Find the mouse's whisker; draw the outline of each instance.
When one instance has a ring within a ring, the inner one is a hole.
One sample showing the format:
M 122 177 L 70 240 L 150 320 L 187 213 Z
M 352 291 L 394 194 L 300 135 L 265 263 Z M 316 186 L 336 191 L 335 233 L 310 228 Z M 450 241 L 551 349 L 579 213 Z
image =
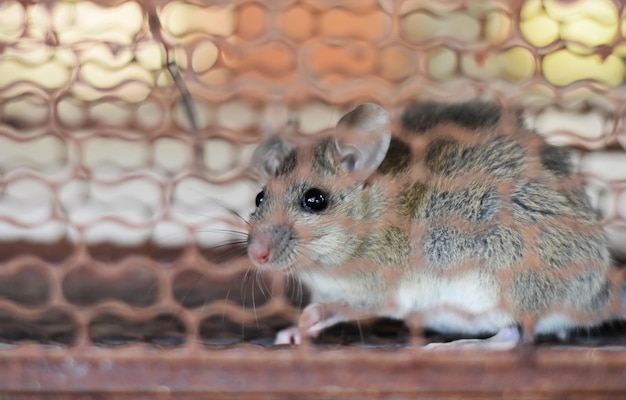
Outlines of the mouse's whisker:
M 245 231 L 241 231 L 232 229 L 212 229 L 208 230 L 197 230 L 194 232 L 201 233 L 221 233 L 238 236 L 243 236 L 247 237 L 248 235 L 249 234 Z
M 248 293 L 246 289 L 246 286 L 250 278 L 251 273 L 254 273 L 254 269 L 251 265 L 245 272 L 241 280 L 240 286 L 240 290 L 241 306 L 246 307 Z M 245 341 L 245 332 L 246 322 L 241 320 L 241 338 L 242 342 Z M 253 310 L 255 310 L 254 296 L 252 293 Z M 256 319 L 256 313 L 255 316 Z
M 173 315 L 178 315 L 185 306 L 185 304 L 189 298 L 193 289 L 197 286 L 200 280 L 203 276 L 199 273 L 195 278 L 192 283 L 188 285 L 185 291 L 181 297 L 176 300 L 177 306 L 174 311 Z M 204 305 L 206 305 L 209 299 L 206 296 L 204 300 Z
M 229 260 L 243 256 L 247 253 L 247 248 L 245 245 L 246 242 L 240 241 L 230 241 L 213 246 L 209 248 L 203 249 L 206 251 L 215 252 L 215 254 L 210 254 L 210 261 L 219 264 L 223 263 Z
M 302 309 L 303 307 L 304 293 L 303 283 L 298 279 L 292 276 L 292 279 L 295 283 L 295 285 L 297 288 L 298 309 Z
M 222 326 L 225 322 L 226 306 L 226 304 L 230 301 L 229 299 L 232 288 L 233 287 L 229 285 L 224 300 L 224 305 L 223 303 L 221 318 L 222 316 Z M 205 305 L 207 304 L 205 301 Z
M 256 304 L 256 294 L 255 289 L 258 285 L 258 279 L 259 275 L 257 271 L 256 270 L 252 273 L 255 275 L 255 280 L 252 282 L 251 287 L 251 297 L 253 308 L 253 312 L 257 328 L 258 327 L 260 327 L 257 311 Z
M 210 249 L 217 249 L 230 246 L 245 247 L 246 243 L 247 245 L 247 240 L 243 240 L 240 239 L 236 240 L 230 240 L 222 241 L 210 247 Z
M 342 283 L 333 272 L 332 270 L 325 268 L 316 268 L 315 271 L 322 271 L 336 282 L 340 286 L 342 290 L 346 290 Z M 303 268 L 309 272 L 309 276 L 313 279 L 312 275 L 309 268 L 310 265 L 315 265 L 315 262 L 308 256 L 301 251 L 298 254 L 301 259 L 304 259 L 304 261 L 308 261 L 308 265 Z M 302 246 L 305 247 L 309 245 L 307 244 Z
M 261 295 L 266 299 L 270 298 L 271 296 L 271 291 L 267 285 L 265 278 L 265 274 L 262 273 L 257 270 L 255 270 L 256 280 L 257 285 L 261 291 Z
M 219 264 L 223 263 L 229 260 L 245 256 L 247 253 L 247 249 L 244 247 L 240 247 L 238 248 L 234 248 L 226 252 L 220 256 L 213 261 Z
M 206 200 L 204 203 L 210 205 L 214 205 L 228 212 L 233 215 L 237 216 L 241 218 L 240 214 L 236 211 L 227 205 L 222 201 L 211 197 L 206 193 L 192 186 L 189 186 L 188 189 L 194 192 L 202 197 Z
M 357 318 L 356 321 L 357 326 L 359 333 L 360 340 L 362 345 L 366 344 L 365 343 L 365 338 L 362 327 L 361 321 Z

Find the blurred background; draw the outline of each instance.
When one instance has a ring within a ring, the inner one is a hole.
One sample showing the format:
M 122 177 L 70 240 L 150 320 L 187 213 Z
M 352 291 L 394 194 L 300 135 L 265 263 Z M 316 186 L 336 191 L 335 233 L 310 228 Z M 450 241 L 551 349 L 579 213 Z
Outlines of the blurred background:
M 576 147 L 592 200 L 600 210 L 617 259 L 626 259 L 626 23 L 624 3 L 617 0 L 557 0 L 473 1 L 469 0 L 213 1 L 0 1 L 0 277 L 0 338 L 11 340 L 22 337 L 71 343 L 142 339 L 170 330 L 169 340 L 196 335 L 206 339 L 218 322 L 230 321 L 240 339 L 247 323 L 256 320 L 257 336 L 270 335 L 257 321 L 281 315 L 283 321 L 270 327 L 288 325 L 296 308 L 280 281 L 246 282 L 247 265 L 224 266 L 206 252 L 230 240 L 242 240 L 230 231 L 246 229 L 234 212 L 245 217 L 253 207 L 258 187 L 250 178 L 247 163 L 255 145 L 269 135 L 282 131 L 291 120 L 298 123 L 297 135 L 309 135 L 333 126 L 345 111 L 359 102 L 376 101 L 397 115 L 406 103 L 415 99 L 457 101 L 479 97 L 522 109 L 526 123 L 553 143 Z

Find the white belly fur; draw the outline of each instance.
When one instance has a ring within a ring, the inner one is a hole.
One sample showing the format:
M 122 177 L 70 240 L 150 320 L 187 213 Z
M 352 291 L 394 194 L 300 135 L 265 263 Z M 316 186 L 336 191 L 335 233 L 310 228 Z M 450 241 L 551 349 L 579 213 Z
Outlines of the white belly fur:
M 484 274 L 480 276 L 478 272 L 468 272 L 453 278 L 434 277 L 423 274 L 412 274 L 402 280 L 395 293 L 395 302 L 397 306 L 392 310 L 380 308 L 377 313 L 381 316 L 387 316 L 402 319 L 414 314 L 421 316 L 424 327 L 436 330 L 443 333 L 453 333 L 472 334 L 496 332 L 503 328 L 517 323 L 514 317 L 499 307 L 499 288 L 495 281 Z M 353 280 L 335 276 L 329 271 L 311 271 L 298 273 L 299 279 L 311 290 L 312 302 L 352 304 L 356 309 L 373 307 L 372 312 L 378 304 L 382 305 L 384 294 L 363 288 Z M 549 314 L 540 319 L 535 327 L 535 334 L 545 334 L 561 332 L 574 325 L 570 319 L 561 314 Z
M 499 293 L 498 286 L 493 278 L 475 271 L 471 271 L 454 277 L 429 276 L 424 274 L 411 274 L 406 277 L 398 289 L 396 301 L 401 311 L 401 317 L 405 317 L 414 313 L 421 315 L 423 326 L 445 333 L 472 333 L 497 332 L 502 328 L 514 324 L 516 320 L 512 316 L 499 308 Z

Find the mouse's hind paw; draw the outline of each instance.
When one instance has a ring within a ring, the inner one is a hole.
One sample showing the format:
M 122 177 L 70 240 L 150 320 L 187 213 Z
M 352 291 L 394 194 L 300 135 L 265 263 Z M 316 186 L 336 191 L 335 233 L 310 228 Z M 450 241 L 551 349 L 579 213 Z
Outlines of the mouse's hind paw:
M 289 328 L 279 331 L 276 336 L 274 343 L 276 345 L 302 344 L 302 336 L 299 329 L 294 326 Z
M 484 339 L 464 339 L 443 343 L 431 343 L 424 346 L 424 349 L 431 350 L 446 350 L 469 349 L 477 349 L 497 351 L 505 351 L 510 350 L 518 346 L 521 340 L 521 336 L 520 329 L 516 326 L 511 326 L 500 329 L 494 336 Z

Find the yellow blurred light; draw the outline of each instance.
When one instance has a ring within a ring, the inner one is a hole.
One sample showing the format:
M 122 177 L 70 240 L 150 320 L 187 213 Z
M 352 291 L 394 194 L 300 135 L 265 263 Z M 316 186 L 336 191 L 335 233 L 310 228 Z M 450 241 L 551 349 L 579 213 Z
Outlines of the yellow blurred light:
M 542 65 L 544 76 L 551 83 L 557 86 L 565 86 L 580 80 L 589 79 L 613 86 L 621 85 L 624 75 L 624 65 L 621 59 L 611 54 L 603 60 L 599 55 L 581 55 L 575 54 L 567 50 L 560 50 L 545 56 Z
M 211 34 L 223 36 L 231 35 L 234 31 L 235 27 L 235 18 L 232 6 L 220 7 L 202 7 L 194 5 L 177 2 L 173 2 L 166 5 L 161 12 L 163 27 L 171 34 L 178 37 L 189 35 L 195 33 Z
M 547 15 L 545 12 L 542 11 L 535 14 L 530 18 L 521 20 L 520 25 L 521 32 L 527 41 L 533 45 L 539 47 L 543 47 L 555 42 L 559 39 L 559 24 Z
M 617 24 L 619 16 L 613 2 L 609 0 L 579 0 L 575 1 L 543 0 L 543 6 L 550 17 L 558 21 L 563 21 L 574 20 L 582 18 L 592 19 L 601 24 L 609 25 L 613 25 Z
M 91 2 L 79 2 L 75 3 L 61 2 L 55 5 L 52 15 L 53 27 L 58 36 L 60 43 L 73 43 L 85 41 L 105 41 L 120 44 L 131 44 L 142 28 L 143 22 L 143 11 L 137 2 L 126 2 L 113 7 L 101 7 Z
M 12 42 L 18 39 L 22 31 L 23 27 L 25 12 L 21 4 L 16 2 L 7 2 L 3 3 L 0 3 L 0 42 Z
M 557 86 L 564 86 L 582 80 L 592 80 L 602 84 L 613 86 L 621 84 L 624 78 L 624 63 L 616 53 L 617 49 L 607 52 L 615 43 L 620 27 L 620 17 L 614 2 L 607 0 L 580 0 L 567 2 L 556 0 L 527 0 L 521 10 L 520 30 L 525 39 L 534 46 L 543 47 L 562 42 L 564 47 L 545 55 L 542 64 L 542 71 L 546 80 Z M 597 47 L 602 47 L 602 52 L 598 53 Z

